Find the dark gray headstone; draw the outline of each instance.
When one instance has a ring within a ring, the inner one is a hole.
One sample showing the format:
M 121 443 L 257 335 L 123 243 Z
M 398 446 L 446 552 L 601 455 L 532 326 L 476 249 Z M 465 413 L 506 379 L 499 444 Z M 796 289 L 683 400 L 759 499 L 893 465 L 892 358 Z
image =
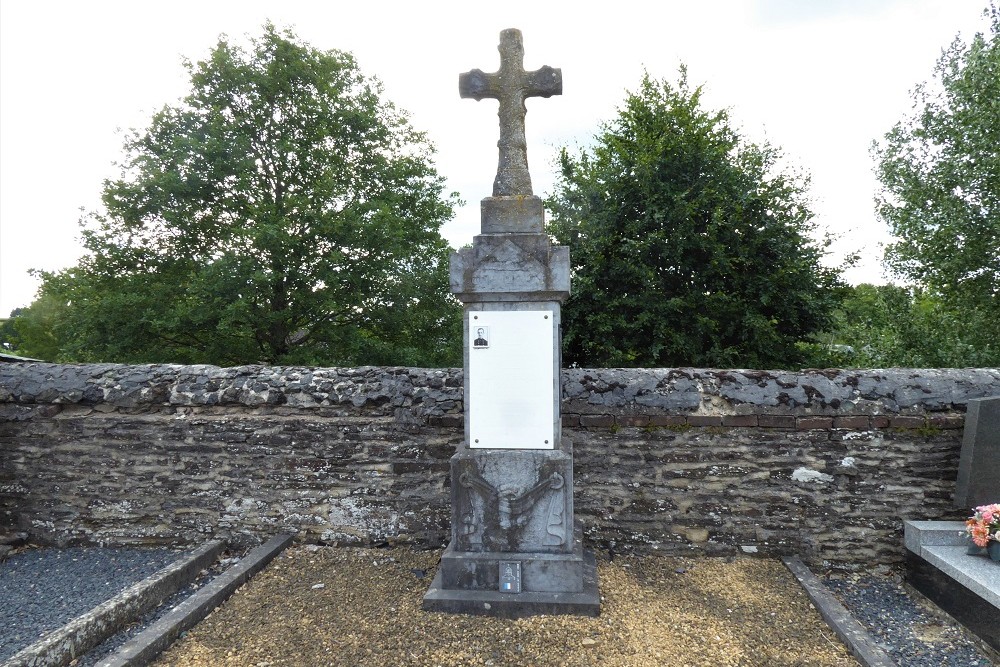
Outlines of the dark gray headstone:
M 984 504 L 1000 502 L 1000 396 L 980 399 L 973 399 L 968 402 L 955 496 L 955 505 L 968 509 Z

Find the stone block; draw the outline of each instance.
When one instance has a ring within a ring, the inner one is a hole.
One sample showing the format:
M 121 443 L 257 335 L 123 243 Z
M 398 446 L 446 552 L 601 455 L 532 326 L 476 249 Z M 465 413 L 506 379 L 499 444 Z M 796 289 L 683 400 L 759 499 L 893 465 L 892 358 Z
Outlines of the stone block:
M 722 419 L 722 425 L 730 427 L 754 427 L 758 426 L 758 415 L 725 415 Z
M 702 415 L 691 415 L 686 418 L 688 425 L 699 427 L 722 426 L 723 419 L 722 416 Z
M 544 229 L 544 208 L 541 198 L 534 196 L 513 196 L 487 197 L 481 201 L 481 230 L 483 234 L 528 233 L 542 233 Z
M 521 564 L 521 584 L 523 592 L 560 592 L 577 593 L 583 591 L 583 551 L 581 546 L 579 553 L 551 554 L 504 552 L 459 552 L 451 544 L 442 555 L 440 566 L 442 588 L 469 590 L 499 590 L 499 566 L 501 561 L 513 561 Z
M 868 416 L 862 415 L 851 415 L 847 416 L 840 416 L 834 417 L 833 424 L 833 428 L 839 429 L 862 430 L 868 430 L 870 427 L 870 421 Z
M 926 426 L 926 419 L 921 416 L 912 416 L 903 415 L 899 416 L 895 416 L 890 418 L 890 426 L 893 428 L 921 428 Z
M 964 427 L 965 419 L 963 416 L 955 415 L 933 415 L 928 418 L 928 423 L 935 428 L 945 430 L 961 429 Z
M 792 415 L 758 415 L 758 427 L 791 429 L 796 428 L 796 418 Z
M 464 303 L 487 301 L 561 301 L 569 296 L 570 288 L 569 248 L 562 246 L 552 246 L 547 235 L 543 233 L 524 234 L 480 235 L 474 237 L 472 248 L 463 248 L 451 255 L 450 272 L 450 289 Z
M 966 546 L 971 542 L 965 533 L 965 524 L 961 521 L 921 521 L 905 520 L 904 525 L 904 541 L 906 548 L 919 555 L 925 546 Z
M 454 415 L 446 415 L 442 416 L 432 416 L 427 418 L 428 425 L 452 428 L 462 428 L 464 424 L 464 419 L 462 416 Z
M 644 427 L 650 424 L 650 418 L 646 415 L 633 415 L 623 415 L 618 418 L 618 423 L 624 427 Z
M 971 508 L 983 504 L 1000 502 L 1000 396 L 988 398 L 970 400 L 967 408 L 954 502 L 957 507 Z
M 600 612 L 600 598 L 594 554 L 582 549 L 581 532 L 577 526 L 575 541 L 576 546 L 572 553 L 563 555 L 527 554 L 461 554 L 450 548 L 446 550 L 434 579 L 422 602 L 422 609 L 429 611 L 474 614 L 514 618 L 545 614 L 568 614 L 598 616 Z M 520 562 L 522 570 L 522 591 L 518 593 L 505 593 L 497 590 L 500 560 Z M 474 588 L 450 587 L 445 582 L 466 583 Z
M 580 418 L 580 424 L 585 427 L 593 427 L 608 428 L 615 424 L 615 417 L 612 415 L 582 415 Z
M 830 429 L 833 425 L 833 417 L 811 416 L 808 417 L 801 417 L 797 418 L 796 427 L 800 430 L 823 429 Z
M 649 425 L 657 427 L 679 427 L 684 426 L 688 423 L 686 417 L 679 415 L 654 415 L 649 417 Z
M 556 450 L 487 450 L 463 450 L 451 459 L 452 545 L 459 552 L 514 552 L 567 553 L 573 549 L 573 462 L 571 452 Z

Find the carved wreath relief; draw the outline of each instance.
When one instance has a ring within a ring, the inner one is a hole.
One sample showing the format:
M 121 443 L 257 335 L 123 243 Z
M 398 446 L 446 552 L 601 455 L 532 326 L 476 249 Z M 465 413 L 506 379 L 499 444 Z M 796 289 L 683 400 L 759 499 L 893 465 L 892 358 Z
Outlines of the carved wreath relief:
M 459 475 L 458 480 L 460 501 L 458 505 L 459 523 L 456 536 L 463 548 L 472 551 L 518 551 L 543 549 L 559 552 L 566 546 L 570 528 L 566 520 L 566 480 L 563 473 L 548 465 L 541 466 L 538 473 L 539 479 L 528 488 L 508 481 L 493 484 L 482 476 L 474 465 L 468 465 Z

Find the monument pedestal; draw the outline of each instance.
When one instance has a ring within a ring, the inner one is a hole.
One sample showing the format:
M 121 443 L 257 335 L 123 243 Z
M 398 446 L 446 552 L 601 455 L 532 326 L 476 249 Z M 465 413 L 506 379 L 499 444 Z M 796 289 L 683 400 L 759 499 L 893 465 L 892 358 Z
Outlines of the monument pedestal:
M 560 335 L 559 328 L 561 303 L 569 294 L 569 256 L 565 248 L 551 246 L 544 232 L 540 199 L 530 196 L 486 198 L 482 207 L 484 233 L 476 236 L 472 245 L 451 256 L 451 289 L 464 304 L 465 440 L 451 461 L 452 538 L 422 607 L 427 610 L 512 617 L 540 614 L 599 615 L 600 604 L 595 559 L 583 549 L 582 527 L 574 521 L 572 443 L 561 437 Z
M 459 552 L 451 544 L 445 551 L 434 579 L 423 599 L 423 610 L 514 618 L 545 614 L 553 615 L 564 614 L 598 616 L 600 612 L 600 599 L 594 554 L 583 549 L 581 528 L 578 523 L 574 528 L 573 550 L 567 554 L 547 554 L 516 552 Z M 499 591 L 501 563 L 520 562 L 521 572 L 521 593 L 506 593 Z
M 500 616 L 512 618 L 541 614 L 599 615 L 600 601 L 594 555 L 584 551 L 581 524 L 573 520 L 573 463 L 571 442 L 563 441 L 561 450 L 524 450 L 462 449 L 451 459 L 452 499 L 452 540 L 444 553 L 430 589 L 424 598 L 423 608 L 427 610 Z
M 501 563 L 517 563 L 520 567 L 521 592 L 567 592 L 584 593 L 584 552 L 582 544 L 582 528 L 578 523 L 574 530 L 574 548 L 567 554 L 545 554 L 537 552 L 476 552 L 458 551 L 452 543 L 443 554 L 439 570 L 441 588 L 488 591 L 501 591 Z

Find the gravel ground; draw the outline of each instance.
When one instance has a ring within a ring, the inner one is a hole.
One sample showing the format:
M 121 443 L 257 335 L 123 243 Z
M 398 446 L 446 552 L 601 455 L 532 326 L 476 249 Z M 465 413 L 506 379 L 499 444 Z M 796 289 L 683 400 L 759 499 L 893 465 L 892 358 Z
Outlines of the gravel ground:
M 0 565 L 0 639 L 0 661 L 5 660 L 37 640 L 46 633 L 57 628 L 177 559 L 180 553 L 167 549 L 90 548 L 69 548 L 65 549 L 23 549 L 13 552 Z
M 982 643 L 917 592 L 904 585 L 899 575 L 854 574 L 846 576 L 827 576 L 823 581 L 839 600 L 868 631 L 897 664 L 906 667 L 991 667 L 997 664 L 981 650 Z
M 159 659 L 158 667 L 222 666 L 403 665 L 617 665 L 853 667 L 857 664 L 821 620 L 789 573 L 779 562 L 758 559 L 676 558 L 664 556 L 597 558 L 603 599 L 601 618 L 549 617 L 509 620 L 421 612 L 420 601 L 432 578 L 439 554 L 405 549 L 358 549 L 303 546 L 290 549 Z M 22 549 L 0 565 L 0 662 L 38 638 L 179 557 L 177 551 L 87 548 L 59 550 Z M 892 575 L 826 575 L 825 583 L 902 667 L 989 667 L 995 664 L 963 629 Z M 74 667 L 93 665 L 236 559 L 227 559 L 171 599 L 167 604 L 81 659 Z
M 820 618 L 790 573 L 779 562 L 760 559 L 679 558 L 658 556 L 599 559 L 598 566 L 603 603 L 600 618 L 549 616 L 512 620 L 422 612 L 420 606 L 440 554 L 402 549 L 383 550 L 299 547 L 287 551 L 160 658 L 157 667 L 226 666 L 425 665 L 516 666 L 548 667 L 554 665 L 764 667 L 854 667 L 858 665 Z

